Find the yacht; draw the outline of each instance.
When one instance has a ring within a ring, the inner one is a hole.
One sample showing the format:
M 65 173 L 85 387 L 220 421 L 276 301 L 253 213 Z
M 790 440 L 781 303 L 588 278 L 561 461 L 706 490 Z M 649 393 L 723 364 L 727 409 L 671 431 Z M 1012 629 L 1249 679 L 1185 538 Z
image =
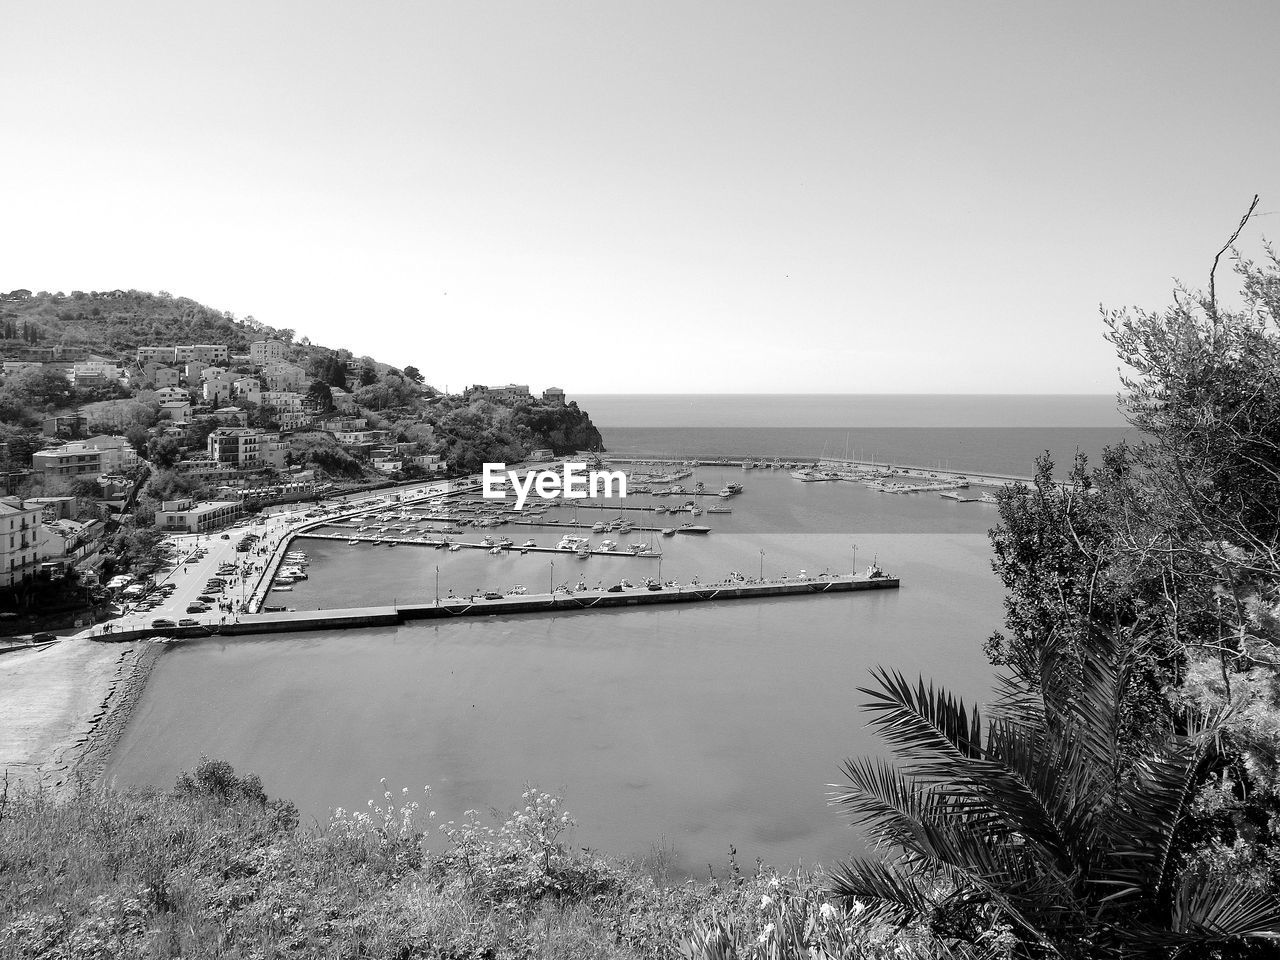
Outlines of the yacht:
M 706 534 L 710 532 L 710 528 L 705 526 L 696 525 L 691 523 L 684 523 L 675 531 L 682 534 Z
M 449 546 L 449 552 L 457 552 L 462 549 L 462 545 L 456 543 Z
M 708 508 L 706 512 L 712 514 L 731 514 L 732 510 L 728 507 L 717 506 Z
M 592 532 L 597 533 L 602 533 L 606 531 L 606 524 L 601 521 L 597 521 L 592 527 Z
M 523 547 L 526 548 L 531 548 L 536 546 L 536 542 L 532 539 L 529 539 L 524 542 Z
M 617 545 L 616 541 L 609 539 L 601 540 L 600 549 L 607 552 L 610 552 L 616 549 Z
M 577 547 L 575 551 L 578 559 L 588 559 L 591 555 L 591 550 L 589 542 L 582 542 Z
M 661 532 L 663 536 L 673 536 L 677 532 L 675 528 L 663 528 Z
M 661 514 L 667 512 L 667 509 L 664 505 L 660 504 L 653 509 L 656 514 Z

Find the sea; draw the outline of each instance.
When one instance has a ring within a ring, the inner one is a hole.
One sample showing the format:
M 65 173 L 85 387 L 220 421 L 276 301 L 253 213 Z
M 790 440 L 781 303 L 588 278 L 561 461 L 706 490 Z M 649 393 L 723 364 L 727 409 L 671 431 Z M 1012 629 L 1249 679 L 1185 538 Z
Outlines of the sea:
M 708 583 L 732 573 L 770 577 L 864 568 L 873 561 L 903 580 L 899 591 L 407 624 L 401 627 L 185 642 L 166 649 L 107 769 L 117 784 L 168 783 L 204 753 L 261 775 L 269 793 L 292 798 L 307 817 L 326 818 L 335 807 L 361 808 L 388 788 L 422 802 L 438 824 L 477 809 L 483 818 L 507 816 L 527 784 L 559 794 L 577 821 L 574 844 L 642 861 L 659 855 L 688 876 L 723 871 L 732 849 L 741 864 L 760 859 L 780 868 L 833 863 L 861 848 L 860 834 L 836 803 L 845 758 L 886 755 L 863 710 L 877 666 L 943 685 L 973 703 L 988 698 L 994 674 L 981 649 L 1004 613 L 987 534 L 999 519 L 991 504 L 947 500 L 932 494 L 891 496 L 851 482 L 799 483 L 783 471 L 709 466 L 681 483 L 744 484 L 729 513 L 698 518 L 714 529 L 704 538 L 637 532 L 619 538 L 661 544 L 662 558 L 528 556 L 385 547 L 311 538 L 295 541 L 310 557 L 309 578 L 271 601 L 305 609 L 430 600 L 436 596 L 523 585 L 532 593 L 560 584 L 595 586 L 647 576 Z M 1095 459 L 1107 444 L 1134 439 L 1108 397 L 580 396 L 612 455 L 775 458 L 844 455 L 994 473 L 1030 476 L 1042 451 L 1066 463 L 1078 450 Z M 555 508 L 549 516 L 582 521 L 618 515 L 614 504 Z M 560 534 L 546 526 L 502 532 L 550 546 Z M 626 503 L 653 504 L 641 494 Z

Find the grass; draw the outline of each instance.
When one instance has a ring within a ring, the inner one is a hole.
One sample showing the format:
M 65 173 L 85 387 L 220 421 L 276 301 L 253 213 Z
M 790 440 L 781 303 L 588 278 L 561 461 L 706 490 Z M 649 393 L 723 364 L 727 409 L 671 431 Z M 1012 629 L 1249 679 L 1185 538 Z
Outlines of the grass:
M 574 824 L 555 798 L 531 788 L 508 820 L 488 822 L 473 811 L 459 823 L 440 824 L 412 798 L 388 792 L 362 812 L 339 811 L 325 824 L 302 826 L 291 803 L 268 799 L 256 776 L 240 777 L 224 762 L 205 760 L 171 790 L 86 789 L 67 798 L 38 793 L 0 794 L 0 958 L 257 958 L 278 957 L 521 958 L 914 957 L 947 955 L 943 944 L 927 932 L 866 923 L 857 906 L 828 899 L 820 876 L 741 872 L 732 860 L 723 881 L 669 883 L 661 873 L 568 848 L 562 839 Z

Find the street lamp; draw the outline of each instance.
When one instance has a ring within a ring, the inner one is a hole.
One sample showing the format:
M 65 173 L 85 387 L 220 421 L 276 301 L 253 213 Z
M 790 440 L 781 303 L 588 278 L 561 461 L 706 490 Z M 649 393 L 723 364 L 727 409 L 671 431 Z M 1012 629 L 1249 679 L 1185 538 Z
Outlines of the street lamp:
M 555 591 L 554 586 L 554 562 L 553 558 L 550 562 L 549 592 L 553 598 Z
M 435 601 L 437 607 L 440 599 L 439 580 L 439 565 L 437 564 L 435 569 L 436 589 L 436 594 Z
M 764 549 L 760 549 L 759 553 L 760 557 L 759 579 L 763 582 L 763 562 L 765 555 Z
M 853 553 L 853 573 L 856 577 L 857 569 L 856 556 L 856 552 L 857 548 L 856 543 L 851 544 L 851 549 Z

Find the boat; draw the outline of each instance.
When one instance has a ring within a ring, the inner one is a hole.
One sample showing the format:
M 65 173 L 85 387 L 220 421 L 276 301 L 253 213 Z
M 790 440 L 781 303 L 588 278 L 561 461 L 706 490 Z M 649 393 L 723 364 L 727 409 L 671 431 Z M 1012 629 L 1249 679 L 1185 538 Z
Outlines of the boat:
M 661 532 L 663 536 L 673 536 L 677 532 L 675 528 L 663 528 Z
M 602 533 L 606 531 L 606 523 L 598 521 L 592 527 L 592 532 L 597 533 Z
M 523 545 L 524 548 L 531 548 L 536 546 L 536 542 L 532 539 L 527 539 Z
M 684 523 L 675 531 L 681 534 L 706 534 L 710 532 L 711 528 L 690 523 Z
M 356 538 L 352 538 L 348 540 L 348 544 L 350 545 L 354 545 L 358 543 L 359 542 Z
M 702 509 L 696 506 L 690 506 L 690 513 L 695 516 L 701 515 L 704 511 Z
M 718 491 L 718 496 L 723 499 L 731 498 L 735 493 L 727 486 Z
M 629 546 L 630 551 L 634 554 L 646 553 L 650 551 L 650 545 L 644 542 L 632 542 Z
M 654 509 L 655 514 L 661 514 L 667 512 L 667 508 L 663 505 L 659 503 Z
M 503 553 L 503 549 L 499 546 L 493 546 L 489 551 L 490 555 L 500 555 Z
M 607 552 L 615 550 L 617 546 L 617 542 L 610 539 L 601 540 L 600 549 Z
M 731 508 L 718 506 L 708 508 L 706 512 L 712 514 L 731 514 L 732 512 Z
M 273 592 L 290 592 L 294 588 L 290 585 L 284 584 L 273 584 L 272 589 Z
M 575 551 L 578 559 L 588 559 L 591 555 L 591 551 L 589 543 L 584 542 L 579 544 Z
M 453 544 L 448 547 L 450 552 L 456 552 L 462 549 L 462 544 Z

